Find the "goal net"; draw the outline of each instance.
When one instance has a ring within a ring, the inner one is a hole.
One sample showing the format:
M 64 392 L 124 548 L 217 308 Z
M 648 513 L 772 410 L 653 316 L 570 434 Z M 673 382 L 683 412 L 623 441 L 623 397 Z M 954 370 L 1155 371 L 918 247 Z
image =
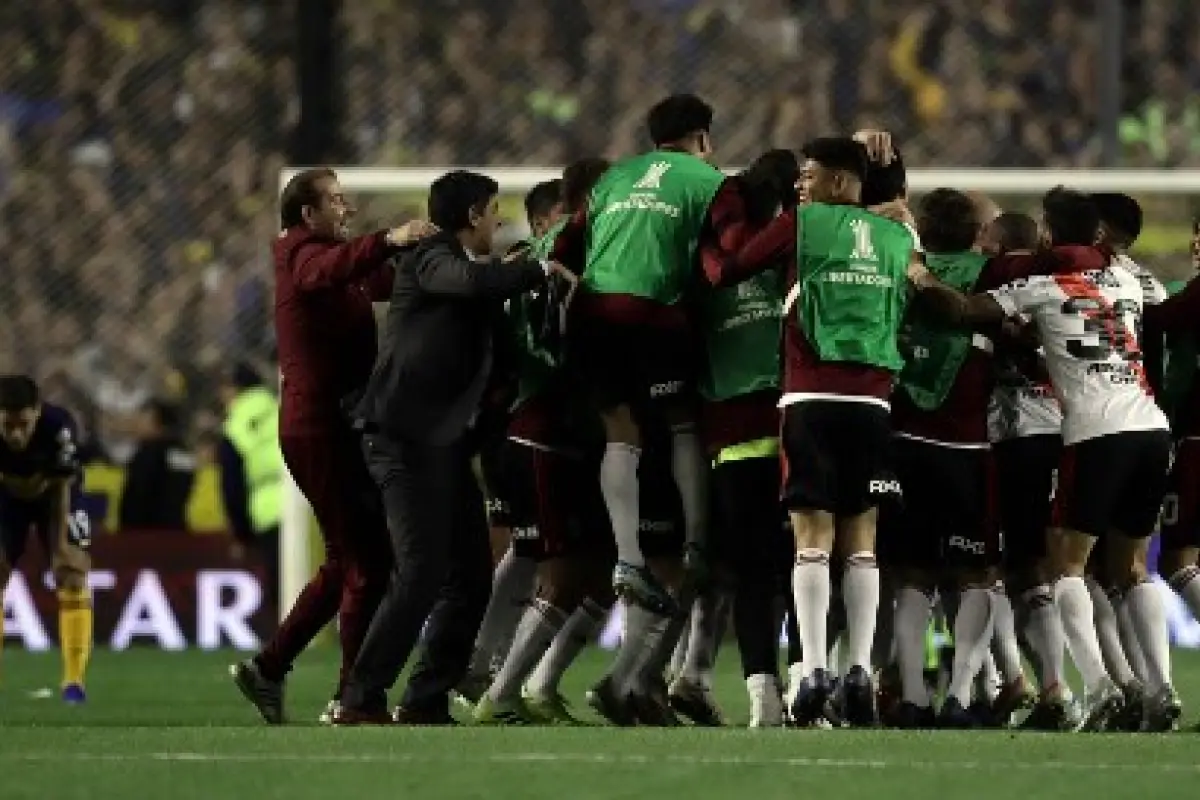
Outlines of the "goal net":
M 1200 170 L 1105 170 L 1097 171 L 964 169 L 909 171 L 910 192 L 914 197 L 940 186 L 981 192 L 991 197 L 1004 209 L 1037 214 L 1039 196 L 1059 184 L 1085 191 L 1122 191 L 1136 196 L 1144 207 L 1146 223 L 1134 255 L 1166 281 L 1189 275 L 1187 252 L 1191 223 L 1200 213 Z M 359 231 L 389 226 L 424 214 L 428 185 L 451 168 L 385 168 L 335 167 L 341 183 L 358 208 L 355 227 Z M 319 548 L 315 546 L 316 528 L 307 503 L 290 480 L 280 540 L 281 573 L 280 612 L 285 614 L 314 570 Z M 527 234 L 523 205 L 524 194 L 537 183 L 559 177 L 558 169 L 467 167 L 493 177 L 501 187 L 502 243 L 517 240 Z M 1192 619 L 1172 592 L 1164 593 L 1171 619 L 1172 639 L 1179 645 L 1200 647 L 1200 623 Z M 300 169 L 293 167 L 281 171 L 280 188 Z

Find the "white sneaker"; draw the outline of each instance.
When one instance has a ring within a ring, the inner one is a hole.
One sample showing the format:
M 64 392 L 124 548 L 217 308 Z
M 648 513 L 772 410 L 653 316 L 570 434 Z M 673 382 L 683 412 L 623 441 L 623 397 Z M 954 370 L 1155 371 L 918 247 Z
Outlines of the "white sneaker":
M 782 727 L 784 720 L 784 707 L 776 677 L 768 674 L 754 674 L 746 679 L 747 690 L 750 698 L 751 712 L 750 728 L 759 728 Z
M 336 699 L 330 701 L 318 717 L 318 723 L 325 725 L 332 725 L 335 716 L 341 709 L 340 702 Z

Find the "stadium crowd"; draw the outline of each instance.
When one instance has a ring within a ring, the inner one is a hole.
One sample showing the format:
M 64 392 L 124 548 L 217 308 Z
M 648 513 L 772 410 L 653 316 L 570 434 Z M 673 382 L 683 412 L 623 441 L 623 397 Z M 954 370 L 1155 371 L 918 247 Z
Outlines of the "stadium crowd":
M 639 130 L 645 97 L 691 89 L 738 113 L 716 129 L 723 160 L 744 164 L 767 143 L 799 143 L 821 131 L 884 125 L 904 140 L 914 164 L 1049 167 L 1096 166 L 1098 27 L 1090 2 L 1059 2 L 1048 16 L 1038 0 L 937 3 L 920 0 L 432 0 L 345 3 L 345 162 L 382 165 L 471 164 L 554 165 L 584 153 L 626 154 L 643 145 Z M 269 253 L 265 245 L 275 233 L 274 191 L 298 108 L 287 4 L 209 0 L 42 0 L 0 8 L 0 233 L 6 289 L 0 297 L 0 366 L 36 372 L 47 392 L 75 409 L 98 456 L 122 463 L 133 452 L 133 412 L 154 396 L 180 403 L 191 434 L 215 425 L 216 373 L 237 358 L 271 365 Z M 1186 166 L 1200 162 L 1200 8 L 1186 0 L 1126 1 L 1123 156 L 1127 165 Z

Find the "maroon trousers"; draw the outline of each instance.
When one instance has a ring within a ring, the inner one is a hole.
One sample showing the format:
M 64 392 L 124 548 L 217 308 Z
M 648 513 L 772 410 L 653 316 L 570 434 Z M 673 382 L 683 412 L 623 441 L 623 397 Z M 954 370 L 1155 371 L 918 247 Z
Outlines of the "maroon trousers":
M 346 428 L 327 432 L 281 435 L 281 451 L 290 473 L 312 507 L 324 539 L 325 561 L 303 590 L 295 604 L 256 660 L 266 678 L 279 681 L 317 634 L 338 615 L 342 660 L 337 690 L 338 697 L 377 608 L 387 588 L 393 560 L 387 526 L 378 488 L 367 472 L 358 434 Z

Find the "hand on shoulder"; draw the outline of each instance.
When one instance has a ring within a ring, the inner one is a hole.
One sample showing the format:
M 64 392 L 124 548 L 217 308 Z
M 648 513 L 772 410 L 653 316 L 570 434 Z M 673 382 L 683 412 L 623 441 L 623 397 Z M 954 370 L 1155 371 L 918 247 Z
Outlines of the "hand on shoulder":
M 427 238 L 439 232 L 439 228 L 431 222 L 424 220 L 412 220 L 398 227 L 387 230 L 386 239 L 388 244 L 395 247 L 404 247 L 414 244 L 422 239 Z

